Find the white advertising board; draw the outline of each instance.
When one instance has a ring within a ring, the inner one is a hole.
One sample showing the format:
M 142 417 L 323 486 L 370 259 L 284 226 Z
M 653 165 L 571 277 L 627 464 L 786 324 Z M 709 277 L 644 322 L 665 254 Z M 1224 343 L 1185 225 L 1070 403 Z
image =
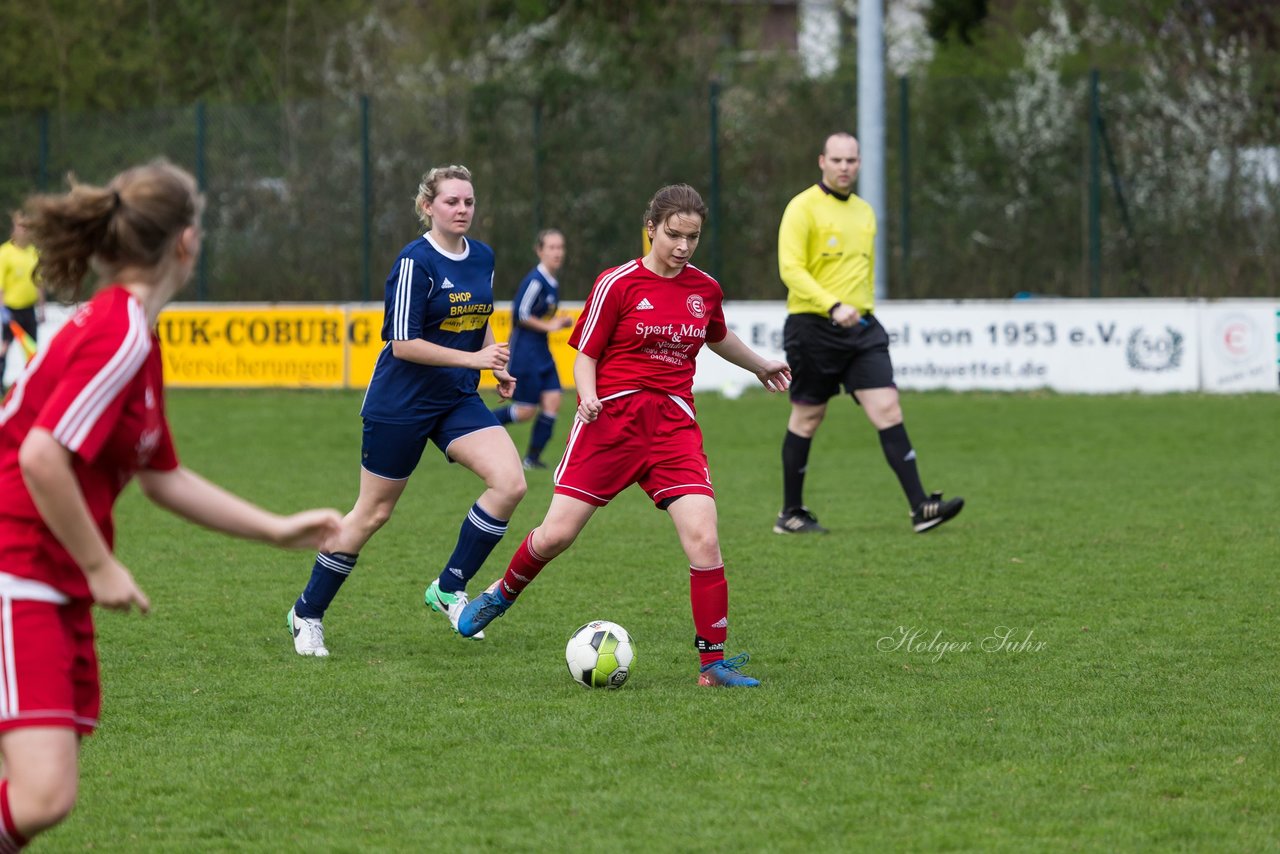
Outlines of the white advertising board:
M 1194 391 L 1200 387 L 1200 303 L 1174 300 L 1120 301 L 1037 300 L 962 302 L 881 302 L 875 314 L 889 334 L 897 386 L 907 389 L 998 390 L 1048 389 L 1089 393 Z M 782 331 L 786 316 L 784 303 L 728 302 L 725 307 L 728 323 L 754 350 L 782 359 Z M 733 393 L 751 385 L 751 378 L 706 351 L 700 357 L 696 389 L 719 389 Z
M 1276 391 L 1280 386 L 1280 310 L 1274 302 L 1241 300 L 1207 303 L 1201 307 L 1201 388 L 1207 392 L 1227 393 L 1265 391 Z

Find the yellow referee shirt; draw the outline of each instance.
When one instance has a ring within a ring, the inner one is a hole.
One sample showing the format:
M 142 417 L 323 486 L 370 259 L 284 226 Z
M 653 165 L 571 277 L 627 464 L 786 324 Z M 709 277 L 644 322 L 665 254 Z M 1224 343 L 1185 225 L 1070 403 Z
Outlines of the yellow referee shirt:
M 863 314 L 874 309 L 874 245 L 877 226 L 874 211 L 868 203 L 853 194 L 845 201 L 816 184 L 793 198 L 785 209 L 779 230 L 778 249 L 780 275 L 788 290 L 787 307 L 790 314 L 812 313 L 825 316 L 836 303 L 850 305 Z
M 22 248 L 9 241 L 0 245 L 0 289 L 3 293 L 3 303 L 6 308 L 23 309 L 32 307 L 38 302 L 39 294 L 34 281 L 34 272 L 38 259 L 37 249 L 32 245 Z

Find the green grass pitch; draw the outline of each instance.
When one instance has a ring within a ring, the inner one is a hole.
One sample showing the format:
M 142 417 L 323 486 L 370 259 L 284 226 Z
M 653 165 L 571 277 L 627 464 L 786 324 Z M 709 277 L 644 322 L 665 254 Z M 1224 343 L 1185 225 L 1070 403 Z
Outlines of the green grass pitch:
M 102 729 L 83 746 L 81 802 L 71 819 L 40 842 L 49 851 L 898 851 L 1273 850 L 1280 836 L 1277 602 L 1280 396 L 1108 396 L 904 394 L 904 407 L 927 487 L 967 497 L 965 513 L 939 530 L 918 537 L 871 428 L 847 400 L 835 402 L 814 448 L 806 498 L 831 535 L 798 539 L 770 533 L 780 498 L 779 452 L 787 402 L 758 392 L 733 402 L 708 394 L 698 401 L 720 505 L 720 529 L 731 587 L 730 654 L 750 650 L 760 690 L 698 690 L 685 565 L 669 521 L 634 488 L 604 511 L 480 643 L 459 639 L 421 600 L 480 484 L 430 447 L 393 520 L 371 543 L 326 619 L 331 659 L 297 658 L 284 629 L 285 614 L 308 574 L 311 556 L 222 538 L 165 515 L 131 488 L 118 506 L 119 552 L 156 605 L 148 618 L 98 612 L 105 692 Z M 169 407 L 184 462 L 215 481 L 278 510 L 327 505 L 347 510 L 356 495 L 359 393 L 172 392 Z M 635 637 L 639 663 L 621 691 L 590 691 L 572 683 L 562 656 L 567 635 L 592 618 L 617 621 Z M 494 578 L 550 500 L 550 473 L 530 472 L 528 496 L 472 593 Z M 512 430 L 522 451 L 528 426 Z

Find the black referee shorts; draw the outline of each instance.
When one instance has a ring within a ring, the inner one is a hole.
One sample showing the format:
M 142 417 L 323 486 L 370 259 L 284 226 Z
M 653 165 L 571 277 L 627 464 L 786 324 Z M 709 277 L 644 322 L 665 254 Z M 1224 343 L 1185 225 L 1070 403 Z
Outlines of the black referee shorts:
M 784 350 L 793 374 L 789 397 L 795 403 L 815 405 L 824 404 L 837 394 L 841 385 L 852 394 L 858 390 L 893 386 L 893 369 L 888 348 L 889 340 L 886 332 L 874 316 L 864 316 L 861 322 L 850 328 L 840 327 L 826 317 L 812 314 L 791 314 L 784 324 Z
M 25 308 L 5 308 L 8 318 L 18 322 L 19 326 L 31 336 L 34 341 L 37 337 L 37 326 L 36 310 L 34 306 Z M 14 333 L 9 323 L 5 322 L 0 333 L 5 343 L 11 343 L 15 337 Z

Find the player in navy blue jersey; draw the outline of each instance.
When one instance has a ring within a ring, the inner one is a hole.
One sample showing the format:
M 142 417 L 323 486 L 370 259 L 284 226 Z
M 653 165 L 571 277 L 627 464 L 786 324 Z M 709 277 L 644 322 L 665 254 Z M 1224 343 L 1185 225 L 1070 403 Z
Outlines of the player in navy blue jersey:
M 519 380 L 511 404 L 493 411 L 501 424 L 526 421 L 537 415 L 523 462 L 525 469 L 546 469 L 540 455 L 551 437 L 561 400 L 561 386 L 556 365 L 550 351 L 547 334 L 572 326 L 574 322 L 571 317 L 557 315 L 559 300 L 558 282 L 555 277 L 564 262 L 565 238 L 559 230 L 547 229 L 538 233 L 535 249 L 539 262 L 520 283 L 513 304 L 513 322 L 508 371 Z
M 403 248 L 386 281 L 382 348 L 368 386 L 361 414 L 364 420 L 359 495 L 330 551 L 317 553 L 309 583 L 287 616 L 296 651 L 301 655 L 328 656 L 321 618 L 354 566 L 361 548 L 389 518 L 430 439 L 451 462 L 459 462 L 482 478 L 486 488 L 464 517 L 455 549 L 437 579 L 426 589 L 426 604 L 448 617 L 454 629 L 467 597 L 465 587 L 506 531 L 509 518 L 527 491 L 519 453 L 477 392 L 480 370 L 493 371 L 501 396 L 510 398 L 516 382 L 506 370 L 509 359 L 508 344 L 496 343 L 489 321 L 493 306 L 494 253 L 487 245 L 465 237 L 473 221 L 475 198 L 470 172 L 460 165 L 430 169 L 419 186 L 414 208 L 429 230 Z

